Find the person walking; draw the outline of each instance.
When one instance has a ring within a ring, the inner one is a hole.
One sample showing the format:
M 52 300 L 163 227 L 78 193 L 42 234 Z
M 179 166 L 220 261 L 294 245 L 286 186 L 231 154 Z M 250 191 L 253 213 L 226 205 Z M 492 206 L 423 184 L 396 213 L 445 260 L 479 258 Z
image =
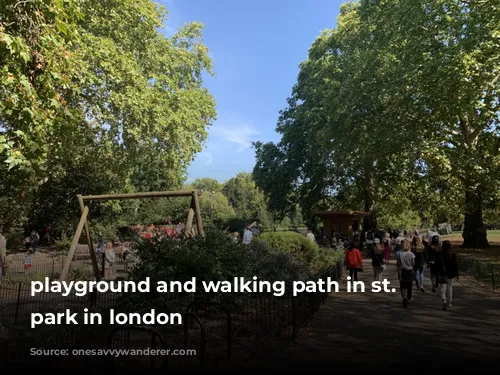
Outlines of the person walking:
M 426 252 L 427 250 L 428 266 L 430 270 L 432 286 L 432 292 L 435 293 L 437 289 L 437 277 L 438 265 L 436 265 L 436 259 L 440 258 L 441 247 L 440 244 L 439 237 L 440 236 L 436 235 L 431 238 L 430 243 L 427 247 Z
M 374 276 L 373 281 L 381 281 L 382 275 L 385 269 L 384 254 L 383 249 L 380 243 L 380 239 L 375 237 L 374 242 L 374 249 L 372 253 L 372 269 L 373 267 Z
M 403 249 L 400 253 L 398 259 L 398 266 L 401 270 L 400 279 L 400 284 L 401 292 L 403 299 L 403 306 L 406 308 L 410 302 L 412 297 L 412 289 L 414 277 L 415 256 L 410 250 L 411 246 L 407 241 L 402 240 Z
M 388 232 L 384 237 L 383 241 L 384 257 L 384 261 L 386 264 L 390 264 L 391 253 L 392 249 L 390 236 Z
M 374 245 L 375 247 L 374 242 L 375 236 L 372 230 L 370 228 L 365 234 L 365 242 L 367 251 L 367 255 L 371 257 L 373 255 Z
M 443 242 L 441 251 L 439 255 L 436 259 L 437 277 L 437 282 L 440 288 L 440 292 L 442 301 L 442 309 L 446 311 L 447 309 L 452 307 L 453 291 L 453 286 L 454 280 L 459 280 L 459 273 L 456 254 L 453 250 L 452 243 L 447 240 Z
M 356 247 L 354 243 L 351 243 L 345 253 L 345 264 L 346 268 L 349 272 L 349 276 L 351 277 L 351 280 L 358 281 L 358 272 L 363 272 L 362 263 L 362 258 L 360 250 Z
M 415 278 L 417 290 L 419 290 L 425 294 L 424 283 L 424 270 L 428 263 L 426 250 L 423 244 L 422 237 L 419 235 L 414 235 L 412 242 L 412 251 L 415 256 Z
M 311 229 L 309 227 L 306 237 L 314 243 L 316 243 L 315 235 L 313 234 Z

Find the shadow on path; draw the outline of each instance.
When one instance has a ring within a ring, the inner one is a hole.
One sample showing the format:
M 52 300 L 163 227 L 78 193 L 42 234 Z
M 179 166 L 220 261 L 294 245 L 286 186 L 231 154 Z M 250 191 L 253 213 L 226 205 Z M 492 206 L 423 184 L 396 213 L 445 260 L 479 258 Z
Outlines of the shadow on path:
M 366 293 L 347 293 L 345 284 L 338 293 L 331 296 L 322 307 L 315 320 L 302 333 L 295 345 L 285 345 L 269 349 L 267 354 L 248 364 L 252 368 L 271 368 L 275 370 L 310 370 L 323 365 L 333 371 L 336 367 L 375 371 L 426 372 L 433 370 L 446 373 L 450 370 L 462 371 L 468 367 L 478 372 L 477 364 L 497 363 L 500 359 L 500 338 L 498 327 L 500 320 L 500 298 L 477 286 L 469 280 L 462 279 L 454 284 L 453 308 L 443 312 L 439 292 L 431 293 L 430 274 L 426 269 L 425 281 L 426 293 L 416 291 L 408 309 L 403 308 L 395 264 L 389 264 L 382 277 L 390 281 L 389 289 L 396 288 L 394 293 L 372 293 L 371 288 L 373 274 L 370 262 L 364 261 L 365 272 L 359 274 L 366 287 Z

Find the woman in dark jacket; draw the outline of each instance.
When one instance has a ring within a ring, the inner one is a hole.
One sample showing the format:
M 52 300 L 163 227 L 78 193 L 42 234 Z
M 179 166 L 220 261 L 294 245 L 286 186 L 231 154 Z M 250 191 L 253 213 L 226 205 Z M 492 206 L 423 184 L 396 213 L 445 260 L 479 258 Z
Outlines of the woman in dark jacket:
M 415 255 L 415 277 L 417 289 L 421 291 L 421 292 L 425 292 L 424 285 L 423 287 L 424 281 L 424 270 L 428 263 L 427 251 L 423 243 L 422 238 L 418 235 L 414 235 L 412 242 L 412 251 Z
M 431 276 L 432 288 L 432 292 L 436 292 L 438 284 L 437 281 L 437 277 L 438 265 L 436 265 L 436 260 L 441 260 L 441 247 L 439 243 L 439 236 L 433 236 L 430 244 L 426 248 L 428 263 L 427 263 L 430 270 Z
M 444 241 L 442 245 L 442 250 L 437 258 L 436 256 L 437 280 L 440 285 L 441 298 L 443 302 L 442 308 L 445 310 L 452 307 L 453 285 L 454 280 L 459 280 L 459 273 L 458 269 L 457 256 L 453 249 L 452 243 L 449 241 Z

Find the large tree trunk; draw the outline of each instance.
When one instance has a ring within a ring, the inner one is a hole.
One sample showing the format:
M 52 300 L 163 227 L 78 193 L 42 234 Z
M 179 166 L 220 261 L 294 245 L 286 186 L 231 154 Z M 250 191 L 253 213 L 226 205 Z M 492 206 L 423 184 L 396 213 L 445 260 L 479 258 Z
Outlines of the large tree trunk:
M 375 181 L 373 173 L 373 164 L 374 163 L 370 162 L 365 169 L 364 194 L 364 209 L 365 213 L 369 213 L 363 220 L 363 230 L 362 237 L 364 241 L 364 234 L 368 230 L 373 229 L 373 230 L 377 229 L 377 221 L 375 209 L 375 198 L 376 192 L 375 185 Z
M 486 228 L 483 222 L 482 201 L 481 193 L 480 192 L 480 188 L 472 189 L 467 189 L 466 193 L 465 208 L 465 213 L 464 228 L 462 236 L 464 240 L 462 247 L 465 248 L 482 248 L 489 247 L 489 243 L 487 239 L 487 235 Z

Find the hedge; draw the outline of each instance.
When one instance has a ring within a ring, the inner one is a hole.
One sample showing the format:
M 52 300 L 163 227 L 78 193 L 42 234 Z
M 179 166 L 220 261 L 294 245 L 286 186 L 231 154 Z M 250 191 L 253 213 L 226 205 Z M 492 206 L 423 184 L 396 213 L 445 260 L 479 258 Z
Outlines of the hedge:
M 259 236 L 259 239 L 267 243 L 272 248 L 291 255 L 298 260 L 310 264 L 317 258 L 320 250 L 318 245 L 303 235 L 295 232 L 265 232 Z

